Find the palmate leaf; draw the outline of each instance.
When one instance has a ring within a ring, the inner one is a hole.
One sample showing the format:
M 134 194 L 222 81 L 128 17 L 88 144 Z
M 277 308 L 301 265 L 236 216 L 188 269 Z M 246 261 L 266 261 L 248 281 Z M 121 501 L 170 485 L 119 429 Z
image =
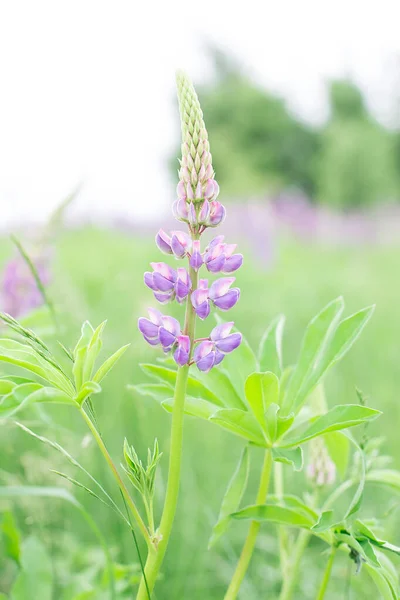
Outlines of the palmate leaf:
M 216 413 L 216 406 L 210 402 L 206 400 L 199 398 L 194 398 L 187 396 L 185 400 L 185 405 L 184 410 L 185 414 L 203 419 L 208 420 Z M 173 398 L 169 398 L 161 402 L 162 407 L 168 412 L 172 414 L 174 402 Z
M 249 470 L 249 456 L 248 447 L 246 446 L 242 453 L 235 471 L 229 483 L 223 499 L 217 523 L 214 527 L 209 543 L 209 548 L 211 548 L 228 529 L 231 521 L 230 514 L 238 509 L 247 485 Z
M 116 594 L 113 567 L 108 545 L 103 536 L 100 530 L 91 516 L 70 492 L 62 488 L 56 487 L 24 486 L 10 486 L 0 487 L 0 498 L 8 498 L 12 499 L 36 497 L 37 498 L 55 498 L 68 502 L 79 511 L 97 538 L 103 550 L 105 555 L 110 584 L 110 594 L 112 599 L 115 600 Z M 31 596 L 29 594 L 24 596 L 17 596 L 18 600 L 25 600 Z M 25 590 L 25 586 L 21 589 Z M 40 598 L 45 597 L 39 595 Z
M 278 405 L 279 399 L 279 381 L 277 377 L 274 373 L 270 372 L 263 373 L 255 372 L 248 376 L 245 382 L 245 393 L 248 404 L 255 417 L 263 430 L 266 431 L 267 427 L 266 412 L 269 406 L 273 403 Z
M 251 413 L 237 409 L 219 409 L 210 418 L 211 421 L 245 439 L 252 442 L 257 445 L 263 446 L 267 446 L 267 443 L 260 427 L 258 423 Z
M 301 447 L 294 448 L 287 448 L 289 449 L 281 448 L 271 448 L 272 456 L 274 461 L 279 462 L 290 465 L 296 471 L 302 470 L 303 466 L 303 453 Z
M 284 315 L 280 315 L 271 323 L 265 332 L 261 340 L 258 353 L 258 360 L 261 372 L 269 371 L 275 373 L 280 377 L 283 370 L 282 347 L 282 340 L 285 321 Z

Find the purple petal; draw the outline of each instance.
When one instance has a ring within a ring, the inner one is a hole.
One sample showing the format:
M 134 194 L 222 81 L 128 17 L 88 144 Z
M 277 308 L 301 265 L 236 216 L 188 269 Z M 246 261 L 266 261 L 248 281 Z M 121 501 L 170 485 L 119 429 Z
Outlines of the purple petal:
M 211 249 L 217 245 L 221 244 L 224 240 L 224 235 L 220 235 L 213 238 L 208 247 L 210 249 Z
M 202 197 L 202 185 L 200 180 L 199 180 L 196 187 L 195 195 L 196 199 L 201 199 Z
M 138 327 L 140 332 L 147 338 L 154 339 L 158 339 L 159 333 L 159 327 L 148 319 L 146 318 L 138 318 Z
M 217 349 L 224 353 L 229 353 L 236 349 L 240 344 L 242 340 L 242 336 L 240 333 L 236 332 L 220 340 L 215 343 Z
M 207 318 L 209 316 L 210 312 L 210 304 L 208 300 L 195 307 L 195 311 L 199 318 L 203 320 Z
M 199 360 L 196 364 L 199 370 L 205 372 L 209 372 L 214 365 L 215 363 L 216 357 L 214 352 L 210 352 L 207 356 Z
M 228 310 L 232 308 L 238 301 L 240 296 L 240 292 L 239 288 L 234 288 L 230 290 L 224 295 L 214 300 L 213 301 L 215 305 L 222 310 Z
M 188 208 L 188 219 L 190 224 L 193 225 L 197 225 L 197 217 L 195 208 L 193 203 L 191 202 Z
M 174 281 L 167 279 L 159 273 L 155 272 L 153 275 L 153 280 L 154 284 L 156 287 L 157 291 L 165 292 L 169 291 L 173 289 L 175 284 Z
M 157 291 L 157 287 L 154 282 L 153 275 L 153 273 L 147 272 L 145 272 L 144 275 L 144 282 L 146 285 L 148 287 L 154 291 Z
M 215 351 L 215 361 L 214 366 L 216 366 L 221 363 L 225 356 L 224 354 L 217 349 Z
M 205 224 L 207 221 L 209 217 L 210 213 L 210 205 L 207 199 L 206 201 L 205 199 L 199 213 L 198 220 L 200 224 Z
M 194 308 L 196 308 L 208 300 L 208 289 L 204 289 L 198 288 L 198 289 L 194 291 L 191 295 L 191 301 Z
M 161 345 L 165 348 L 169 348 L 174 344 L 176 340 L 176 336 L 172 333 L 163 327 L 160 327 L 159 333 L 159 337 Z
M 197 345 L 194 351 L 193 357 L 195 362 L 203 358 L 213 351 L 214 347 L 214 345 L 212 341 L 207 340 L 202 342 Z
M 162 323 L 163 314 L 158 310 L 151 307 L 148 307 L 148 312 L 150 319 L 153 323 L 157 325 L 161 325 Z
M 180 181 L 177 186 L 177 195 L 179 199 L 187 200 L 186 199 L 186 194 L 185 183 L 182 181 Z
M 226 261 L 225 256 L 222 254 L 215 258 L 210 260 L 206 262 L 206 266 L 207 270 L 213 273 L 217 273 L 223 271 L 221 270 L 225 270 L 224 266 Z
M 209 204 L 211 204 L 210 209 L 210 215 L 207 224 L 212 227 L 215 227 L 222 223 L 226 215 L 226 211 L 224 206 L 219 202 L 214 200 Z
M 193 188 L 192 188 L 191 184 L 188 183 L 186 186 L 186 193 L 187 197 L 189 200 L 193 200 L 194 198 Z
M 203 259 L 201 254 L 200 251 L 200 241 L 197 240 L 193 242 L 193 251 L 192 255 L 190 259 L 190 266 L 196 271 L 201 267 L 203 263 Z
M 161 251 L 167 254 L 172 254 L 171 242 L 171 238 L 161 229 L 160 229 L 156 236 L 155 240 L 158 247 Z
M 174 358 L 177 364 L 181 366 L 187 364 L 189 360 L 190 350 L 190 338 L 185 335 L 181 335 L 177 337 L 178 346 L 174 354 Z
M 190 287 L 185 283 L 178 279 L 177 284 L 176 282 L 175 287 L 176 297 L 178 302 L 181 302 L 186 298 L 190 291 Z
M 157 273 L 167 279 L 171 281 L 175 281 L 177 276 L 177 275 L 174 269 L 165 263 L 161 262 L 154 262 L 150 263 L 155 273 Z
M 224 273 L 230 273 L 235 271 L 241 267 L 243 262 L 243 255 L 241 254 L 235 254 L 230 257 L 226 259 L 223 269 Z
M 209 292 L 209 297 L 213 300 L 226 294 L 232 284 L 236 279 L 233 277 L 228 277 L 226 278 L 221 278 L 215 281 L 211 286 Z
M 234 324 L 234 322 L 227 322 L 216 326 L 211 332 L 210 336 L 211 340 L 215 342 L 227 337 L 230 333 Z
M 191 287 L 191 282 L 189 274 L 186 269 L 182 267 L 178 267 L 177 272 L 177 279 L 186 285 L 186 286 Z
M 169 302 L 173 297 L 173 293 L 164 293 L 154 292 L 154 296 L 158 302 L 159 301 L 161 304 L 165 304 Z
M 172 210 L 174 215 L 177 220 L 183 221 L 187 221 L 188 219 L 188 209 L 186 201 L 186 199 L 179 199 L 173 203 Z
M 168 331 L 175 335 L 175 337 L 179 335 L 180 331 L 180 325 L 178 321 L 174 318 L 170 316 L 163 316 L 162 319 L 162 326 Z
M 159 339 L 155 339 L 149 338 L 145 335 L 143 336 L 146 342 L 153 346 L 155 346 L 159 344 Z
M 206 279 L 200 279 L 198 285 L 198 289 L 204 290 L 208 290 L 208 280 Z

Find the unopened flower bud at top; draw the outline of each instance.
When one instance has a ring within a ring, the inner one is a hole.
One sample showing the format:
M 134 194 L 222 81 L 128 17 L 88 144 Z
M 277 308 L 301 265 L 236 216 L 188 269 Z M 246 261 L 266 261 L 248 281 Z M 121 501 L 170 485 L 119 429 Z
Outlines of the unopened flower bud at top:
M 218 192 L 218 185 L 214 180 L 214 172 L 212 166 L 212 158 L 206 129 L 200 104 L 195 90 L 189 78 L 183 72 L 178 72 L 176 78 L 181 121 L 182 139 L 182 153 L 181 166 L 179 174 L 180 182 L 178 189 L 178 197 L 183 198 L 183 184 L 185 187 L 186 199 L 191 200 L 215 199 Z
M 306 472 L 308 479 L 316 486 L 320 487 L 334 483 L 336 476 L 336 468 L 334 463 L 330 457 L 324 441 L 320 436 L 310 441 L 309 450 L 309 460 Z

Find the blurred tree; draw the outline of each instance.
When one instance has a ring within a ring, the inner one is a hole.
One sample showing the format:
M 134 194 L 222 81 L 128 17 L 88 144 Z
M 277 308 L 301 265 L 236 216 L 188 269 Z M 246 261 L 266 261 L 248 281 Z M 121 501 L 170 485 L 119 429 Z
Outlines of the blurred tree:
M 330 103 L 331 117 L 321 136 L 321 150 L 315 162 L 315 169 L 317 196 L 320 201 L 340 208 L 351 208 L 368 205 L 393 199 L 397 191 L 397 176 L 395 158 L 395 137 L 371 117 L 366 107 L 360 90 L 350 81 L 338 80 L 330 84 Z

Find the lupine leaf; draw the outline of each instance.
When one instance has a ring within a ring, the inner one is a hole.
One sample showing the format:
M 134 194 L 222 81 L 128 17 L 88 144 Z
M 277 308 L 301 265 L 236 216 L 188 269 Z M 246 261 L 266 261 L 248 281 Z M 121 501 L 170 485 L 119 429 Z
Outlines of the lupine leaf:
M 266 432 L 269 439 L 271 443 L 275 442 L 277 437 L 278 429 L 278 414 L 280 410 L 279 405 L 275 403 L 271 403 L 267 408 L 265 412 Z
M 140 366 L 143 372 L 150 376 L 167 384 L 170 385 L 171 389 L 174 389 L 177 376 L 177 370 L 168 369 L 159 365 L 145 364 L 141 364 Z M 199 381 L 189 376 L 187 387 L 187 394 L 193 397 L 201 398 L 209 401 L 219 406 L 223 406 L 223 403 L 209 390 Z
M 15 387 L 8 395 L 2 397 L 0 401 L 0 416 L 5 417 L 9 417 L 15 414 L 27 406 L 34 403 L 61 403 L 63 404 L 76 405 L 73 399 L 60 390 L 52 387 L 45 387 L 37 383 L 25 383 Z
M 208 546 L 210 549 L 228 529 L 231 521 L 229 515 L 238 509 L 247 485 L 249 469 L 249 456 L 248 447 L 246 446 L 242 453 L 238 464 L 223 498 L 217 523 L 214 527 Z
M 265 414 L 270 404 L 273 403 L 278 404 L 279 400 L 279 381 L 276 375 L 271 372 L 261 373 L 255 372 L 248 376 L 245 382 L 245 391 L 246 399 L 253 413 L 263 430 L 266 431 L 266 421 Z
M 107 321 L 104 321 L 96 328 L 89 342 L 87 349 L 85 361 L 83 369 L 82 377 L 83 381 L 87 381 L 91 380 L 95 363 L 96 360 L 101 350 L 102 346 L 102 334 Z
M 398 595 L 388 579 L 384 570 L 380 568 L 377 568 L 369 564 L 363 566 L 368 573 L 375 584 L 381 596 L 382 600 L 398 600 Z
M 274 504 L 287 507 L 292 508 L 304 513 L 311 521 L 316 522 L 318 518 L 318 513 L 306 504 L 297 496 L 289 494 L 278 495 L 268 494 L 268 504 Z
M 143 396 L 149 396 L 156 400 L 156 401 L 160 403 L 170 398 L 172 389 L 169 385 L 161 383 L 146 383 L 135 385 L 129 384 L 126 386 L 128 390 L 132 391 L 133 393 L 137 393 Z
M 227 408 L 236 408 L 243 409 L 245 408 L 245 404 L 236 390 L 227 374 L 221 368 L 213 368 L 209 373 L 204 373 L 194 368 L 190 376 L 199 381 L 220 401 L 221 405 Z
M 16 383 L 8 379 L 5 379 L 1 378 L 0 381 L 0 396 L 3 396 L 9 394 L 16 387 Z
M 84 401 L 88 399 L 92 394 L 96 394 L 101 392 L 101 386 L 97 383 L 93 381 L 86 381 L 80 388 L 79 393 L 75 396 L 74 400 L 77 404 L 82 405 Z
M 300 471 L 303 467 L 303 453 L 301 447 L 297 447 L 295 448 L 287 448 L 289 449 L 281 448 L 272 448 L 272 452 L 273 460 L 277 462 L 281 462 L 292 466 L 295 471 Z
M 312 373 L 300 390 L 294 406 L 298 407 L 302 403 L 314 388 L 328 369 L 340 360 L 350 349 L 359 336 L 374 312 L 374 305 L 364 309 L 343 320 L 337 328 L 326 350 L 321 357 Z
M 367 538 L 360 538 L 358 541 L 355 537 L 348 533 L 335 533 L 335 539 L 340 542 L 352 548 L 365 559 L 369 563 L 378 567 L 381 566 L 370 543 Z
M 198 398 L 194 398 L 187 396 L 185 400 L 185 404 L 184 409 L 185 414 L 208 420 L 215 414 L 216 410 L 216 406 L 210 402 L 206 400 Z M 173 398 L 169 398 L 161 402 L 162 407 L 168 412 L 172 414 L 174 403 Z
M 256 419 L 248 412 L 237 409 L 219 409 L 210 417 L 210 421 L 214 422 L 226 429 L 258 445 L 266 446 L 266 442 Z
M 107 359 L 104 362 L 99 368 L 91 380 L 99 384 L 109 372 L 113 368 L 116 363 L 122 356 L 130 345 L 131 344 L 126 344 L 128 345 L 123 346 L 114 353 Z
M 400 494 L 400 471 L 389 469 L 373 469 L 368 472 L 366 476 L 366 480 L 370 482 L 387 486 L 396 491 Z
M 338 432 L 332 432 L 324 435 L 324 440 L 330 457 L 334 462 L 339 474 L 342 478 L 345 476 L 348 464 L 350 447 L 349 439 Z
M 382 412 L 364 406 L 356 405 L 337 405 L 323 415 L 317 417 L 311 425 L 300 435 L 294 439 L 285 440 L 281 447 L 289 447 L 296 446 L 316 437 L 332 431 L 342 430 L 351 427 L 373 420 L 379 416 Z
M 330 303 L 318 314 L 311 320 L 307 327 L 297 363 L 290 379 L 284 399 L 283 406 L 288 413 L 294 407 L 299 408 L 301 403 L 297 400 L 300 390 L 315 367 L 321 354 L 325 348 L 333 333 L 336 327 L 344 308 L 343 298 L 340 297 Z
M 314 524 L 313 520 L 304 514 L 304 512 L 298 509 L 290 508 L 267 503 L 263 505 L 254 505 L 246 507 L 241 510 L 236 512 L 231 515 L 233 519 L 248 519 L 263 522 L 270 522 L 278 524 L 303 528 L 308 529 Z
M 277 374 L 280 377 L 283 368 L 282 353 L 282 339 L 285 320 L 284 315 L 281 315 L 274 319 L 265 332 L 261 340 L 258 353 L 258 358 L 260 369 L 263 372 L 270 371 Z

